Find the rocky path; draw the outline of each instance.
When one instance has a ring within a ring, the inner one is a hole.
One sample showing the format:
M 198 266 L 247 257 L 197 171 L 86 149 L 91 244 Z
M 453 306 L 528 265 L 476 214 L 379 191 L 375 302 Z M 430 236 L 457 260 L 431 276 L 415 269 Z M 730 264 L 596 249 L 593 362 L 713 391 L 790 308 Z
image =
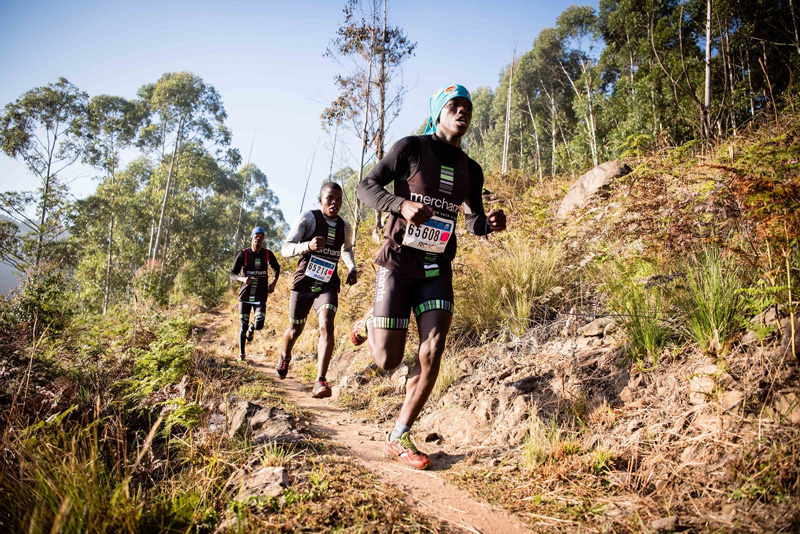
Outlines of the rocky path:
M 355 421 L 349 411 L 338 407 L 332 399 L 315 399 L 310 396 L 311 385 L 298 379 L 292 368 L 286 380 L 280 380 L 274 368 L 276 361 L 262 355 L 276 353 L 271 346 L 278 340 L 276 335 L 258 335 L 248 354 L 247 362 L 256 370 L 272 378 L 298 406 L 315 414 L 313 429 L 349 451 L 353 458 L 379 477 L 382 482 L 399 490 L 418 506 L 420 511 L 448 523 L 455 528 L 478 534 L 519 534 L 532 532 L 513 516 L 500 508 L 477 502 L 466 492 L 446 482 L 441 475 L 462 458 L 449 454 L 433 443 L 425 443 L 423 449 L 430 455 L 434 463 L 432 470 L 420 471 L 409 468 L 394 460 L 384 458 L 381 452 L 381 442 L 385 429 Z M 206 349 L 221 355 L 232 356 L 236 350 L 234 316 L 212 309 L 197 322 L 205 328 L 200 343 Z
M 348 450 L 352 456 L 386 483 L 400 490 L 429 514 L 467 532 L 491 534 L 516 534 L 533 532 L 504 510 L 477 502 L 467 493 L 447 483 L 439 474 L 450 468 L 458 459 L 440 450 L 433 444 L 425 444 L 424 450 L 430 454 L 435 464 L 430 471 L 420 471 L 408 468 L 396 461 L 382 457 L 379 438 L 383 429 L 353 421 L 349 413 L 336 405 L 329 399 L 315 399 L 310 396 L 310 386 L 293 378 L 291 370 L 288 378 L 280 382 L 274 369 L 275 362 L 254 356 L 247 359 L 256 370 L 273 377 L 297 405 L 316 414 L 314 429 Z

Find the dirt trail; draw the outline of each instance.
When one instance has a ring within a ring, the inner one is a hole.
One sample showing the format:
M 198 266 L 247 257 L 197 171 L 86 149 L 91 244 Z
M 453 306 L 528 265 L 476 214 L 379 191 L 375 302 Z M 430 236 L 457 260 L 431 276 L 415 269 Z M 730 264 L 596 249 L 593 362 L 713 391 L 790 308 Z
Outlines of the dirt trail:
M 336 405 L 329 399 L 315 399 L 310 396 L 310 386 L 293 379 L 291 371 L 287 380 L 280 381 L 274 368 L 275 362 L 254 356 L 248 358 L 249 363 L 257 370 L 273 377 L 297 405 L 316 414 L 314 429 L 344 447 L 359 461 L 382 480 L 403 492 L 429 514 L 468 532 L 491 534 L 516 534 L 532 532 L 504 510 L 476 502 L 469 494 L 447 483 L 439 476 L 439 472 L 446 470 L 459 459 L 448 455 L 432 444 L 425 444 L 424 450 L 433 456 L 434 466 L 430 471 L 420 471 L 408 468 L 398 462 L 382 456 L 380 443 L 372 438 L 386 429 L 353 422 L 349 413 Z
M 420 510 L 466 532 L 482 534 L 520 534 L 533 532 L 504 510 L 477 502 L 467 493 L 447 483 L 439 474 L 447 470 L 462 458 L 447 453 L 433 443 L 425 443 L 424 449 L 435 462 L 430 471 L 418 471 L 382 456 L 380 442 L 373 438 L 387 429 L 353 421 L 351 414 L 338 406 L 330 399 L 315 399 L 310 396 L 311 385 L 300 382 L 290 369 L 289 378 L 280 381 L 274 367 L 276 362 L 263 356 L 268 341 L 259 335 L 253 346 L 249 346 L 248 363 L 256 370 L 272 378 L 298 406 L 316 414 L 313 429 L 349 451 L 352 457 L 378 476 L 381 481 L 398 489 L 418 505 Z M 229 326 L 233 318 L 222 312 L 213 309 L 205 314 L 200 322 L 206 329 L 199 343 L 214 352 L 231 356 L 236 349 L 235 339 L 226 339 L 236 331 Z M 267 349 L 267 355 L 274 352 Z

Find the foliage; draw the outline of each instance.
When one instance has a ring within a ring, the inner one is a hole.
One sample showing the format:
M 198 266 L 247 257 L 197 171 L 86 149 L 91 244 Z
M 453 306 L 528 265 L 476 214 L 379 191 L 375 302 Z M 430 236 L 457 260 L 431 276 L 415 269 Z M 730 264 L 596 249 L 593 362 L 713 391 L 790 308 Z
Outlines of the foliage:
M 45 255 L 45 248 L 62 234 L 66 222 L 66 190 L 58 175 L 79 158 L 80 149 L 76 142 L 79 118 L 85 110 L 87 95 L 62 77 L 55 83 L 30 90 L 15 101 L 6 105 L 0 118 L 0 147 L 9 157 L 22 159 L 30 172 L 39 178 L 41 185 L 37 195 L 5 193 L 0 198 L 0 209 L 31 232 L 20 237 L 22 241 L 30 244 L 28 254 L 21 255 L 3 256 L 3 261 L 9 261 L 21 271 L 31 264 L 37 269 L 43 257 L 54 257 L 54 253 Z M 37 220 L 28 215 L 28 207 L 35 203 Z
M 741 327 L 740 310 L 741 268 L 739 263 L 716 248 L 705 248 L 691 260 L 686 276 L 687 288 L 680 303 L 686 318 L 686 334 L 706 353 L 723 355 L 729 348 L 729 343 Z
M 644 282 L 641 277 L 650 274 L 651 266 L 644 262 L 633 262 L 627 266 L 621 263 L 616 263 L 616 274 L 604 285 L 611 294 L 609 305 L 613 313 L 618 314 L 626 333 L 631 355 L 640 365 L 647 359 L 654 365 L 658 363 L 662 349 L 671 333 L 666 321 L 668 308 L 664 288 L 657 283 L 658 278 L 654 277 Z

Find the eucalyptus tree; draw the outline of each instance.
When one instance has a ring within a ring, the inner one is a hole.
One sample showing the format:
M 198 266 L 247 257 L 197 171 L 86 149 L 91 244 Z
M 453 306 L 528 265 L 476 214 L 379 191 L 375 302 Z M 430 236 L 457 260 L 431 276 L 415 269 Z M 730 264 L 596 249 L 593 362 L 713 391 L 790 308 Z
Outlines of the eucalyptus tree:
M 116 96 L 100 95 L 92 98 L 89 103 L 82 127 L 82 134 L 84 145 L 83 161 L 100 169 L 106 174 L 103 181 L 105 186 L 97 194 L 104 193 L 108 195 L 103 204 L 108 213 L 105 217 L 108 221 L 106 263 L 102 311 L 105 314 L 109 304 L 114 243 L 115 214 L 117 196 L 115 184 L 115 176 L 118 171 L 121 150 L 131 145 L 136 138 L 137 132 L 145 117 L 146 109 L 141 104 Z
M 180 147 L 185 143 L 207 143 L 216 150 L 216 156 L 227 158 L 229 162 L 238 165 L 239 159 L 238 152 L 228 150 L 225 154 L 224 149 L 230 145 L 231 134 L 224 122 L 227 116 L 220 96 L 213 86 L 205 84 L 201 78 L 189 72 L 165 73 L 156 83 L 143 85 L 138 92 L 139 98 L 149 106 L 151 117 L 157 119 L 147 124 L 141 135 L 140 145 L 160 150 L 163 157 L 168 141 L 171 146 L 171 154 L 158 222 L 155 232 L 155 240 L 151 248 L 151 253 L 154 260 L 158 258 L 164 232 L 165 220 L 172 184 L 177 174 L 177 163 Z M 165 255 L 161 249 L 162 260 Z
M 385 0 L 347 0 L 344 10 L 345 19 L 337 29 L 336 37 L 332 40 L 325 54 L 344 67 L 343 61 L 348 60 L 350 64 L 346 74 L 337 75 L 335 81 L 340 94 L 323 113 L 321 118 L 326 129 L 341 124 L 355 132 L 362 138 L 362 145 L 358 175 L 362 177 L 366 147 L 372 145 L 377 159 L 383 157 L 386 132 L 399 113 L 405 90 L 402 80 L 398 81 L 401 64 L 414 53 L 417 44 L 409 40 L 403 29 L 388 25 Z M 360 208 L 353 226 L 357 230 L 360 220 Z M 378 98 L 373 98 L 373 90 L 377 90 Z M 380 224 L 380 217 L 376 217 L 376 224 Z
M 12 245 L 3 249 L 3 260 L 21 271 L 31 265 L 30 254 L 34 257 L 32 265 L 35 273 L 46 255 L 45 246 L 53 244 L 66 231 L 69 212 L 66 196 L 68 190 L 58 175 L 80 158 L 81 150 L 76 141 L 80 120 L 86 109 L 87 95 L 63 77 L 56 82 L 29 90 L 13 102 L 6 105 L 0 117 L 0 146 L 5 154 L 23 162 L 30 172 L 39 178 L 40 185 L 36 192 L 0 192 L 0 209 L 27 231 L 31 237 L 11 236 Z M 35 215 L 30 214 L 30 208 L 35 205 Z
M 575 94 L 574 102 L 584 117 L 587 134 L 587 142 L 590 150 L 592 161 L 595 166 L 599 164 L 600 152 L 596 120 L 596 97 L 598 90 L 595 71 L 595 59 L 593 55 L 598 47 L 595 39 L 597 18 L 594 9 L 590 6 L 581 6 L 573 5 L 560 14 L 557 20 L 557 32 L 564 46 L 568 51 L 569 61 L 579 66 L 579 77 L 575 76 L 570 68 L 562 62 L 561 67 Z

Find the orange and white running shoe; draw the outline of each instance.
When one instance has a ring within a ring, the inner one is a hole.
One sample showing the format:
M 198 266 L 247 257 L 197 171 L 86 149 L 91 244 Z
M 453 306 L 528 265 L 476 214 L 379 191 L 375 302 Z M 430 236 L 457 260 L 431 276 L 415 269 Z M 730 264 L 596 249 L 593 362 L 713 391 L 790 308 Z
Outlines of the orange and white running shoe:
M 409 432 L 405 432 L 401 437 L 389 442 L 390 435 L 387 435 L 387 439 L 383 446 L 383 454 L 387 457 L 393 457 L 413 468 L 422 470 L 430 468 L 432 463 L 428 455 L 419 451 L 411 439 Z

